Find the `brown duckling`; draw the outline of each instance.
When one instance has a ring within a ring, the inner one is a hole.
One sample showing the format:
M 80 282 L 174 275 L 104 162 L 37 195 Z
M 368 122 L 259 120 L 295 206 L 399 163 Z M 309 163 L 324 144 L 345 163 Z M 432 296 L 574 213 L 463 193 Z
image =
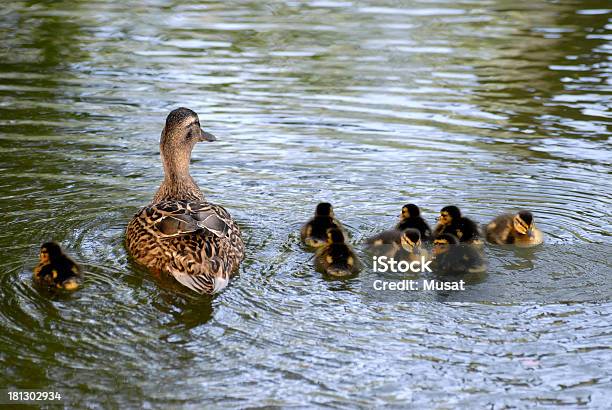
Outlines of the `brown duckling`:
M 531 212 L 522 210 L 515 214 L 503 214 L 497 217 L 486 226 L 485 231 L 487 240 L 492 243 L 501 245 L 504 244 L 513 244 L 520 247 L 528 247 L 538 245 L 543 242 L 543 235 L 541 231 L 536 228 L 534 218 Z
M 372 237 L 368 238 L 366 242 L 369 250 L 378 256 L 386 256 L 398 260 L 420 260 L 421 255 L 428 255 L 421 247 L 422 244 L 420 232 L 416 229 L 412 228 L 408 228 L 402 231 L 397 229 L 385 231 Z
M 328 239 L 327 231 L 331 228 L 337 228 L 341 229 L 341 225 L 334 215 L 333 209 L 331 203 L 323 202 L 317 205 L 314 217 L 309 220 L 301 229 L 301 239 L 304 244 L 310 247 L 317 248 L 323 246 L 327 243 Z
M 402 207 L 402 209 L 399 222 L 395 228 L 403 232 L 405 229 L 412 228 L 417 229 L 419 232 L 422 240 L 427 242 L 431 240 L 431 230 L 429 226 L 425 220 L 420 216 L 420 210 L 418 206 L 414 204 L 407 204 Z
M 337 277 L 351 276 L 359 272 L 360 268 L 360 262 L 352 249 L 345 241 L 343 232 L 338 228 L 330 228 L 327 232 L 327 241 L 325 245 L 317 249 L 315 256 L 315 268 L 322 273 Z
M 462 216 L 461 212 L 457 206 L 445 206 L 440 212 L 439 222 L 434 231 L 434 238 L 446 233 L 449 233 L 455 236 L 463 243 L 469 243 L 476 244 L 481 243 L 479 239 L 480 237 L 477 224 L 469 218 Z
M 439 274 L 446 275 L 460 275 L 470 273 L 483 273 L 486 269 L 486 264 L 480 251 L 474 247 L 465 244 L 461 244 L 457 237 L 448 233 L 444 233 L 434 238 L 434 247 L 432 251 L 434 259 L 432 265 L 433 271 Z
M 34 281 L 40 284 L 71 291 L 76 289 L 80 286 L 81 272 L 80 268 L 71 258 L 64 254 L 60 246 L 54 242 L 46 242 L 41 247 L 39 257 L 40 259 L 38 264 L 35 268 L 33 277 Z
M 421 235 L 418 229 L 408 228 L 401 233 L 400 242 L 400 247 L 394 255 L 394 260 L 417 261 L 421 261 L 422 256 L 423 257 L 427 258 L 427 252 L 422 247 Z

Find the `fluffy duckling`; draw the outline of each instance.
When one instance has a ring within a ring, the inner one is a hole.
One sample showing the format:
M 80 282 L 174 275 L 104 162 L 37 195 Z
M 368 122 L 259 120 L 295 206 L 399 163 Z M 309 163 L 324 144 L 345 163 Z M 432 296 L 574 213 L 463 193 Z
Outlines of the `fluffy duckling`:
M 333 209 L 331 203 L 323 202 L 317 205 L 314 217 L 309 220 L 301 229 L 301 239 L 304 244 L 310 247 L 317 248 L 324 246 L 328 240 L 327 230 L 331 228 L 341 228 L 341 225 L 334 215 Z
M 33 277 L 34 281 L 40 284 L 71 291 L 77 289 L 80 285 L 81 272 L 79 267 L 71 258 L 64 254 L 60 246 L 54 242 L 46 242 L 41 247 L 39 257 L 40 259 L 38 264 L 35 268 Z
M 394 260 L 416 261 L 420 261 L 422 256 L 427 257 L 427 253 L 421 246 L 422 244 L 420 231 L 413 228 L 408 228 L 401 233 L 400 242 L 400 247 L 394 255 Z
M 354 252 L 350 246 L 346 244 L 343 232 L 338 228 L 330 228 L 327 232 L 327 240 L 326 244 L 318 249 L 315 255 L 315 268 L 319 271 L 326 274 L 337 277 L 341 277 L 350 276 L 359 272 L 360 268 L 360 263 Z
M 437 237 L 443 234 L 449 233 L 455 236 L 463 243 L 479 243 L 479 233 L 477 224 L 469 218 L 462 216 L 461 212 L 457 206 L 447 206 L 441 209 L 440 214 L 439 221 L 434 231 L 434 237 Z
M 485 230 L 486 238 L 489 242 L 500 245 L 505 244 L 512 244 L 522 247 L 528 247 L 538 245 L 543 242 L 543 235 L 541 231 L 535 227 L 535 222 L 532 213 L 528 211 L 520 211 L 515 214 L 503 214 L 497 217 L 486 226 Z
M 385 256 L 399 260 L 420 260 L 421 254 L 426 256 L 426 252 L 421 247 L 421 236 L 419 231 L 414 228 L 408 228 L 402 231 L 397 229 L 385 231 L 379 234 L 367 239 L 367 244 L 370 251 L 379 256 Z
M 432 265 L 434 272 L 444 275 L 458 275 L 470 273 L 483 273 L 486 269 L 486 265 L 480 252 L 472 246 L 462 245 L 457 237 L 448 233 L 437 236 L 433 241 L 434 247 L 432 251 L 434 258 Z
M 431 230 L 429 226 L 425 220 L 420 216 L 420 210 L 418 206 L 414 204 L 407 204 L 402 207 L 399 224 L 397 224 L 396 229 L 403 231 L 409 228 L 413 228 L 418 230 L 423 241 L 431 241 Z

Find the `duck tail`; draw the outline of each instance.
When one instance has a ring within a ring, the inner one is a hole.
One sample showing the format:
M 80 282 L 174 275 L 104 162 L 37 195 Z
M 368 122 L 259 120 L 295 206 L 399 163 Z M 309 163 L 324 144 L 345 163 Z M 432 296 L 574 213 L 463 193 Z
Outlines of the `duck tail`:
M 223 277 L 216 276 L 213 280 L 213 293 L 217 293 L 219 292 L 227 286 L 229 281 L 227 278 Z
M 80 286 L 79 281 L 75 278 L 70 278 L 63 282 L 61 287 L 66 290 L 71 291 L 75 290 Z
M 343 277 L 352 275 L 352 273 L 349 268 L 343 267 L 332 267 L 328 268 L 327 273 L 328 274 L 335 277 Z

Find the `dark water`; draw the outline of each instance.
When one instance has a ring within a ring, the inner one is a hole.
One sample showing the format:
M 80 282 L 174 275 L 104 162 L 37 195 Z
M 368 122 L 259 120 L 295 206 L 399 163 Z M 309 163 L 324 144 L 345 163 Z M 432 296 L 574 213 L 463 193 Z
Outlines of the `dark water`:
M 609 1 L 520 2 L 514 1 L 447 1 L 173 2 L 160 0 L 144 2 L 81 1 L 5 2 L 0 13 L 0 242 L 0 388 L 60 390 L 67 406 L 174 408 L 280 406 L 368 407 L 390 405 L 423 407 L 607 407 L 612 386 L 611 300 L 578 303 L 585 288 L 597 296 L 599 283 L 568 277 L 590 263 L 610 274 L 611 192 L 612 12 Z M 371 273 L 343 282 L 327 281 L 312 269 L 311 256 L 299 247 L 297 230 L 319 200 L 331 200 L 355 242 L 394 223 L 404 202 L 417 202 L 431 223 L 440 207 L 453 203 L 482 224 L 505 209 L 531 208 L 548 241 L 529 253 L 487 248 L 490 268 L 484 284 L 502 283 L 520 294 L 522 278 L 529 278 L 534 296 L 543 296 L 559 277 L 571 285 L 557 303 L 443 303 L 434 300 L 406 303 L 366 299 L 362 286 Z M 211 201 L 224 205 L 242 225 L 249 253 L 238 278 L 215 299 L 196 297 L 169 283 L 159 283 L 128 261 L 122 238 L 127 222 L 152 196 L 162 177 L 157 143 L 166 114 L 178 105 L 192 108 L 220 141 L 195 148 L 191 172 Z M 32 287 L 30 277 L 40 242 L 59 240 L 86 270 L 85 288 L 71 296 L 49 296 Z

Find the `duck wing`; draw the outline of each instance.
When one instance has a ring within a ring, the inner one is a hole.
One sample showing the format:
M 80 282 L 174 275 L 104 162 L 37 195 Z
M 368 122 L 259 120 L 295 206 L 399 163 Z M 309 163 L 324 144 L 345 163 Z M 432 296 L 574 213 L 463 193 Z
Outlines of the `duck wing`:
M 509 214 L 503 214 L 498 216 L 488 224 L 485 228 L 485 234 L 486 238 L 489 242 L 501 245 L 508 243 L 512 243 L 514 241 L 511 234 L 512 232 L 512 225 L 513 215 Z
M 221 238 L 228 237 L 231 233 L 231 226 L 233 225 L 228 213 L 221 207 L 209 203 L 178 201 L 168 201 L 149 206 L 145 211 L 149 217 L 155 221 L 154 225 L 159 231 L 162 237 L 174 237 L 192 233 L 199 231 L 205 231 L 217 237 Z
M 387 230 L 366 239 L 366 244 L 372 248 L 377 247 L 381 247 L 385 245 L 391 245 L 400 244 L 401 241 L 402 231 L 395 229 Z

